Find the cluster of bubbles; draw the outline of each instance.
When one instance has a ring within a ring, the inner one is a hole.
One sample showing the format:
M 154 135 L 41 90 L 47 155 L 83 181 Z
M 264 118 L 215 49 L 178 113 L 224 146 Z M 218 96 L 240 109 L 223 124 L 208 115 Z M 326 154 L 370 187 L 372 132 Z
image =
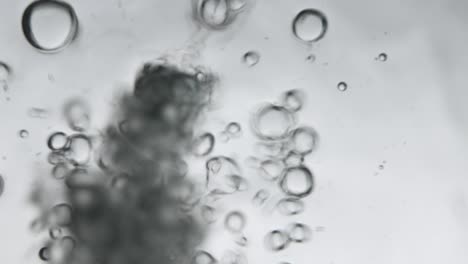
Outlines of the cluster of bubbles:
M 236 18 L 247 6 L 249 0 L 192 0 L 193 12 L 193 16 L 196 21 L 203 26 L 209 29 L 216 30 L 220 30 L 225 28 L 233 22 Z

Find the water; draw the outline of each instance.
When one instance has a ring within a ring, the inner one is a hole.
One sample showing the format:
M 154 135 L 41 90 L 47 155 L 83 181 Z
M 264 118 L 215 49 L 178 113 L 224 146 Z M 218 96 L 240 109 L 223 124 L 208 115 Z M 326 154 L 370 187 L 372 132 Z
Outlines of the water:
M 193 6 L 195 15 L 199 22 L 204 26 L 210 29 L 218 30 L 224 28 L 234 21 L 235 15 L 231 12 L 230 7 L 228 4 L 228 0 L 193 0 L 194 2 Z
M 287 195 L 301 198 L 307 196 L 312 193 L 314 185 L 314 181 L 312 173 L 307 167 L 303 166 L 293 167 L 286 169 L 281 177 L 279 184 L 282 191 Z
M 243 56 L 243 61 L 248 67 L 252 67 L 259 63 L 260 59 L 260 55 L 258 52 L 254 51 L 247 51 Z
M 293 21 L 293 32 L 296 37 L 302 41 L 310 43 L 318 41 L 324 37 L 327 31 L 328 27 L 328 23 L 327 19 L 324 14 L 320 11 L 315 9 L 306 9 L 299 12 L 296 16 Z
M 380 53 L 376 59 L 382 62 L 383 62 L 387 61 L 388 57 L 389 56 L 385 53 Z
M 53 53 L 61 51 L 73 41 L 77 35 L 78 31 L 78 19 L 72 6 L 65 2 L 53 0 L 38 0 L 30 4 L 24 11 L 22 19 L 22 27 L 24 35 L 28 42 L 35 48 L 41 52 L 48 53 Z

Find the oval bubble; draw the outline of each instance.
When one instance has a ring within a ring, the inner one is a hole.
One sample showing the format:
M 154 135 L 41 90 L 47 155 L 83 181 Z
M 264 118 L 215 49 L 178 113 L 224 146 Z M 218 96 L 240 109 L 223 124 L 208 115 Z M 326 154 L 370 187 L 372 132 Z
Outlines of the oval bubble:
M 2 175 L 0 173 L 0 198 L 3 194 L 5 186 L 5 182 Z
M 215 143 L 215 138 L 213 134 L 211 133 L 204 133 L 195 139 L 193 143 L 192 150 L 195 156 L 205 156 L 209 154 L 210 154 L 214 147 Z
M 23 129 L 18 132 L 18 133 L 21 139 L 22 137 L 23 139 L 29 137 L 29 133 L 28 130 Z
M 318 134 L 315 129 L 314 129 L 310 127 L 299 127 L 292 132 L 291 138 L 291 142 L 293 146 L 294 151 L 302 155 L 306 155 L 314 151 L 317 146 L 318 142 Z
M 266 179 L 266 180 L 273 181 L 277 180 L 282 174 L 282 173 L 285 168 L 285 166 L 283 162 L 279 160 L 266 160 L 262 162 L 261 162 L 259 171 L 262 177 Z
M 72 169 L 70 165 L 66 163 L 59 163 L 55 165 L 52 170 L 52 176 L 56 179 L 63 179 L 69 174 Z
M 48 158 L 47 158 L 49 163 L 53 165 L 56 165 L 60 163 L 64 163 L 68 162 L 63 151 L 53 151 L 48 154 Z
M 51 239 L 56 239 L 60 237 L 61 237 L 62 233 L 62 229 L 59 227 L 53 227 L 49 229 L 49 235 Z
M 265 236 L 265 244 L 267 248 L 273 251 L 279 251 L 284 249 L 289 245 L 290 241 L 288 236 L 284 231 L 280 230 L 274 230 L 270 232 Z
M 74 40 L 78 32 L 78 20 L 75 12 L 72 6 L 65 2 L 57 0 L 39 0 L 31 3 L 24 11 L 22 19 L 22 27 L 24 35 L 29 43 L 35 48 L 41 52 L 48 53 L 54 53 L 62 50 Z
M 301 223 L 295 223 L 291 225 L 288 227 L 289 238 L 291 241 L 299 243 L 308 241 L 310 239 L 312 230 L 306 225 Z
M 281 106 L 276 105 L 272 104 L 268 104 L 263 106 L 253 115 L 251 123 L 253 131 L 259 139 L 268 140 L 278 140 L 286 138 L 295 125 L 296 121 L 294 116 L 292 112 Z
M 386 53 L 380 53 L 377 58 L 377 60 L 381 61 L 382 62 L 388 61 L 387 60 L 388 57 Z
M 40 249 L 38 253 L 40 259 L 44 261 L 48 261 L 50 257 L 50 251 L 48 247 L 44 247 Z
M 284 107 L 293 112 L 296 112 L 302 109 L 303 103 L 304 94 L 299 90 L 295 89 L 287 91 L 283 95 L 282 102 Z
M 54 151 L 64 149 L 69 141 L 67 135 L 63 132 L 55 132 L 51 134 L 48 139 L 47 144 L 49 148 L 50 149 Z
M 194 255 L 192 259 L 191 264 L 213 264 L 217 263 L 217 260 L 209 253 L 205 251 L 201 250 L 198 250 Z
M 63 237 L 59 240 L 55 240 L 50 249 L 50 259 L 52 263 L 66 263 L 66 261 L 75 247 L 76 242 L 73 238 L 69 236 L 64 236 L 66 237 Z
M 307 167 L 303 166 L 298 166 L 300 167 L 295 167 L 287 168 L 284 172 L 279 183 L 281 190 L 287 195 L 301 198 L 308 196 L 312 192 L 314 185 L 313 175 L 311 171 Z
M 226 215 L 224 223 L 225 228 L 229 231 L 233 233 L 237 233 L 241 232 L 244 228 L 246 223 L 246 219 L 243 213 L 242 213 L 238 211 L 233 211 Z
M 328 27 L 328 22 L 325 16 L 321 11 L 314 9 L 305 9 L 297 14 L 293 21 L 293 32 L 296 37 L 300 40 L 309 43 L 316 42 L 324 37 Z
M 242 59 L 245 64 L 249 67 L 252 67 L 256 65 L 260 60 L 260 55 L 258 52 L 254 51 L 249 51 L 244 54 Z
M 76 98 L 70 100 L 65 104 L 64 109 L 64 115 L 70 128 L 73 130 L 81 132 L 87 130 L 90 125 L 90 111 L 88 105 L 81 99 Z
M 91 140 L 87 136 L 83 134 L 76 134 L 69 137 L 69 145 L 66 150 L 65 154 L 68 160 L 75 165 L 84 165 L 88 163 L 91 158 L 92 146 Z
M 292 215 L 296 215 L 302 213 L 304 210 L 305 205 L 304 204 L 300 199 L 292 197 L 288 197 L 280 200 L 277 205 L 277 208 L 281 214 L 289 216 Z
M 51 225 L 58 226 L 65 226 L 70 224 L 72 219 L 72 209 L 70 205 L 68 204 L 63 203 L 61 204 L 55 205 L 51 210 L 49 216 L 49 222 Z

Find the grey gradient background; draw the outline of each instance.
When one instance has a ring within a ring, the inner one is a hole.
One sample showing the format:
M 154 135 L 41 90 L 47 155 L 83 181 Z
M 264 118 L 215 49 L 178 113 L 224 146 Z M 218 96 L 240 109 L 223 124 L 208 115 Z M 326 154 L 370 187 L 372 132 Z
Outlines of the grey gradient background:
M 248 129 L 248 119 L 258 103 L 277 100 L 282 92 L 294 88 L 302 89 L 308 98 L 300 116 L 299 123 L 314 126 L 320 134 L 320 148 L 306 161 L 315 173 L 317 185 L 314 193 L 306 199 L 306 212 L 292 219 L 255 210 L 246 196 L 225 206 L 244 210 L 248 218 L 246 234 L 251 242 L 246 252 L 250 263 L 277 263 L 284 260 L 295 264 L 318 263 L 399 263 L 444 263 L 463 264 L 468 262 L 468 198 L 467 194 L 468 148 L 468 94 L 466 90 L 468 62 L 466 48 L 468 18 L 463 14 L 468 8 L 466 1 L 378 0 L 345 1 L 257 0 L 225 30 L 212 32 L 200 29 L 191 19 L 191 1 L 131 0 L 68 1 L 74 6 L 80 22 L 80 35 L 69 47 L 57 54 L 41 54 L 28 44 L 21 29 L 21 16 L 29 1 L 0 0 L 0 59 L 13 69 L 8 92 L 0 93 L 0 157 L 0 172 L 6 181 L 5 192 L 0 198 L 0 259 L 2 263 L 40 263 L 35 250 L 38 235 L 34 235 L 27 229 L 36 212 L 26 199 L 37 170 L 46 169 L 46 137 L 54 130 L 68 130 L 59 110 L 66 99 L 78 95 L 89 101 L 92 109 L 92 123 L 95 130 L 105 126 L 117 94 L 131 88 L 135 73 L 145 61 L 167 54 L 187 54 L 191 63 L 204 65 L 219 76 L 217 107 L 206 114 L 205 128 L 217 134 L 230 121 L 239 121 L 244 129 L 242 138 L 216 145 L 214 154 L 234 155 L 241 161 L 253 152 L 253 137 Z M 263 237 L 268 230 L 284 226 L 293 221 L 301 221 L 313 228 L 323 226 L 326 230 L 314 233 L 312 241 L 274 254 L 263 247 Z M 328 15 L 329 27 L 326 37 L 311 47 L 296 40 L 292 35 L 291 22 L 295 15 L 304 8 L 316 8 Z M 210 238 L 202 246 L 218 257 L 232 242 L 219 225 L 214 225 Z M 262 58 L 254 68 L 247 68 L 241 61 L 242 54 L 250 50 L 257 50 Z M 48 108 L 50 114 L 47 119 L 32 119 L 27 114 L 30 107 Z M 347 92 L 338 92 L 335 84 L 345 80 L 349 86 Z M 382 51 L 390 56 L 384 63 L 373 60 Z M 28 129 L 31 135 L 26 139 L 18 138 L 19 129 Z M 318 57 L 313 64 L 304 60 L 310 53 Z M 253 180 L 253 190 L 262 188 L 265 183 Z M 194 177 L 204 173 L 194 165 Z M 385 160 L 385 170 L 377 168 Z

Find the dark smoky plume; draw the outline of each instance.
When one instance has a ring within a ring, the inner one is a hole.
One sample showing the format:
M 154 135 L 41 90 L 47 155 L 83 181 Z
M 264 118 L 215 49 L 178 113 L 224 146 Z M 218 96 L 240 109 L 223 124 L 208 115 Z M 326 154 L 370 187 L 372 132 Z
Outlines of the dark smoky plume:
M 50 149 L 49 162 L 55 165 L 51 178 L 63 186 L 61 193 L 65 203 L 47 205 L 46 197 L 51 195 L 46 184 L 42 184 L 33 191 L 33 200 L 41 209 L 41 224 L 50 230 L 50 239 L 39 252 L 39 258 L 54 263 L 85 264 L 95 263 L 110 264 L 189 263 L 195 248 L 204 238 L 205 229 L 190 211 L 196 200 L 193 193 L 194 185 L 186 176 L 189 172 L 183 156 L 190 150 L 197 121 L 210 100 L 214 79 L 210 74 L 185 72 L 174 66 L 145 64 L 136 79 L 133 93 L 123 95 L 109 125 L 97 137 L 88 135 L 81 125 L 76 134 L 66 135 L 62 132 L 51 135 L 48 142 Z M 79 123 L 90 116 L 86 109 L 73 110 L 69 103 L 66 108 Z M 95 166 L 91 164 L 92 160 L 96 161 Z M 95 147 L 97 140 L 100 147 Z M 91 152 L 94 158 L 89 158 Z

